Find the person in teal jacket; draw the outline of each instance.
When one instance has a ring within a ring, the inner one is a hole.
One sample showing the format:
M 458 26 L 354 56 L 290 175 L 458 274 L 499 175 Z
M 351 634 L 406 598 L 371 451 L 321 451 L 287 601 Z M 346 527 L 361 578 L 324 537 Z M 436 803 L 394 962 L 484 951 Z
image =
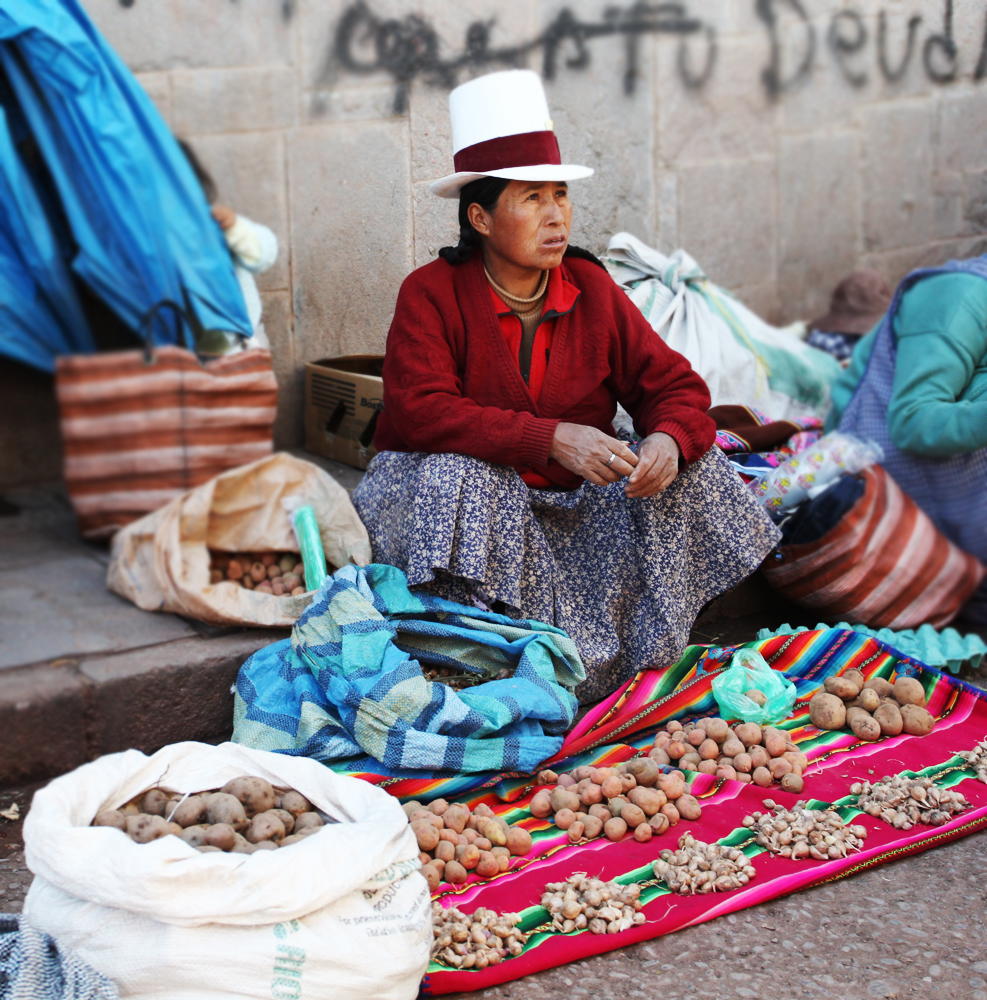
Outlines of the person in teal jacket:
M 855 347 L 851 362 L 832 388 L 833 407 L 826 429 L 837 429 L 875 440 L 885 451 L 884 467 L 952 542 L 987 563 L 987 292 L 987 255 L 970 260 L 950 263 L 939 269 L 914 272 L 902 283 L 884 320 Z M 967 619 L 987 623 L 987 584 L 963 610 Z

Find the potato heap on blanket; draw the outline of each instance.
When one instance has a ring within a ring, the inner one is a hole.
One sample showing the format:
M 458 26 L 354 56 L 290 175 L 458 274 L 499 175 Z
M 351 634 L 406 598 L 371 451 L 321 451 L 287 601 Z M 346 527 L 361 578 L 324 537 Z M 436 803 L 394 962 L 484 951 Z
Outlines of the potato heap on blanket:
M 562 775 L 546 769 L 538 774 L 536 784 L 543 786 L 533 797 L 530 808 L 536 818 L 552 818 L 556 826 L 567 831 L 570 843 L 577 844 L 603 835 L 613 842 L 621 840 L 630 831 L 636 840 L 643 843 L 663 833 L 681 819 L 696 820 L 702 816 L 697 798 L 686 793 L 685 775 L 679 770 L 664 774 L 655 762 L 647 758 L 635 758 L 614 768 L 582 766 Z
M 509 869 L 511 856 L 526 856 L 532 848 L 532 835 L 522 828 L 510 825 L 496 816 L 489 806 L 481 803 L 471 811 L 468 805 L 461 803 L 450 804 L 445 799 L 437 799 L 426 807 L 414 800 L 402 806 L 408 816 L 420 850 L 419 858 L 423 865 L 422 871 L 433 893 L 443 881 L 454 884 L 466 883 L 471 873 L 487 879 Z
M 893 684 L 881 678 L 876 678 L 866 681 L 860 670 L 852 669 L 839 676 L 827 678 L 822 689 L 815 694 L 809 702 L 810 718 L 813 725 L 825 730 L 836 730 L 848 725 L 856 736 L 863 741 L 876 741 L 883 737 L 896 736 L 904 732 L 910 735 L 922 736 L 930 734 L 934 727 L 934 717 L 927 711 L 925 692 L 920 682 L 914 678 L 899 676 Z
M 160 788 L 150 789 L 119 808 L 101 811 L 92 822 L 92 826 L 107 826 L 119 829 L 137 843 L 145 844 L 169 835 L 177 836 L 202 853 L 217 851 L 248 854 L 292 845 L 323 828 L 324 820 L 304 796 L 292 789 L 276 789 L 262 777 L 243 776 L 232 780 L 221 788 L 186 796 Z
M 778 782 L 785 791 L 797 794 L 803 791 L 803 773 L 808 766 L 808 760 L 784 731 L 771 727 L 762 727 L 755 723 L 742 723 L 731 727 L 724 719 L 713 717 L 683 724 L 676 721 L 669 722 L 655 737 L 654 745 L 648 756 L 658 764 L 668 766 L 673 760 L 681 770 L 689 770 L 766 787 Z

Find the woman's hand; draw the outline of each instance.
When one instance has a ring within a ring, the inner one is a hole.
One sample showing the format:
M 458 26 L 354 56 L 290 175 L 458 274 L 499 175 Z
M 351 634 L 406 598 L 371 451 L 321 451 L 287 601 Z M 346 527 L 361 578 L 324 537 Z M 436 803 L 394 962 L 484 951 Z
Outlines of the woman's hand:
M 233 209 L 226 206 L 217 204 L 212 207 L 211 212 L 212 216 L 223 231 L 229 230 L 237 222 L 237 214 Z
M 595 428 L 578 424 L 562 422 L 557 425 L 549 456 L 570 471 L 599 486 L 615 482 L 631 474 L 639 463 L 639 459 L 626 444 Z M 607 466 L 612 454 L 613 459 Z
M 626 495 L 630 498 L 651 497 L 665 490 L 677 475 L 680 450 L 674 438 L 664 433 L 657 433 L 647 437 L 642 441 L 638 451 L 638 461 L 625 489 Z

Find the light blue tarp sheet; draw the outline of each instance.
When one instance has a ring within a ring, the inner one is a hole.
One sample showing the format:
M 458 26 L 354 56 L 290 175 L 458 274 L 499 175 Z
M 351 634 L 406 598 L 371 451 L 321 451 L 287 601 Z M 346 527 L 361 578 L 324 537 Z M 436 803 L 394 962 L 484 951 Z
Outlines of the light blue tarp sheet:
M 251 328 L 229 253 L 194 173 L 161 116 L 134 77 L 94 27 L 77 0 L 5 0 L 0 6 L 0 229 L 0 353 L 50 372 L 58 354 L 92 352 L 95 348 L 72 277 L 72 271 L 136 333 L 147 310 L 163 299 L 190 304 L 203 326 L 251 335 Z M 154 329 L 157 343 L 178 343 L 178 330 L 159 322 Z M 36 151 L 45 166 L 40 172 L 29 151 Z

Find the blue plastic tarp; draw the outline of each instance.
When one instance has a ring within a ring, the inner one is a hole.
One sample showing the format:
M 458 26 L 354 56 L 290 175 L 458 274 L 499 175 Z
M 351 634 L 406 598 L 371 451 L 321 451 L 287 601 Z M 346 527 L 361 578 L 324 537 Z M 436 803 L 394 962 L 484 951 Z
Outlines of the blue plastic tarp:
M 58 354 L 91 352 L 94 347 L 69 269 L 135 331 L 135 341 L 143 316 L 160 300 L 189 303 L 204 327 L 251 335 L 246 308 L 221 231 L 212 219 L 201 187 L 171 132 L 139 84 L 94 27 L 77 0 L 5 0 L 0 7 L 0 72 L 5 78 L 0 97 L 6 111 L 0 123 L 0 352 L 50 372 Z M 16 141 L 25 129 L 41 154 L 60 208 L 47 201 L 36 171 L 29 171 Z M 154 338 L 160 343 L 178 342 L 179 331 L 157 324 Z

